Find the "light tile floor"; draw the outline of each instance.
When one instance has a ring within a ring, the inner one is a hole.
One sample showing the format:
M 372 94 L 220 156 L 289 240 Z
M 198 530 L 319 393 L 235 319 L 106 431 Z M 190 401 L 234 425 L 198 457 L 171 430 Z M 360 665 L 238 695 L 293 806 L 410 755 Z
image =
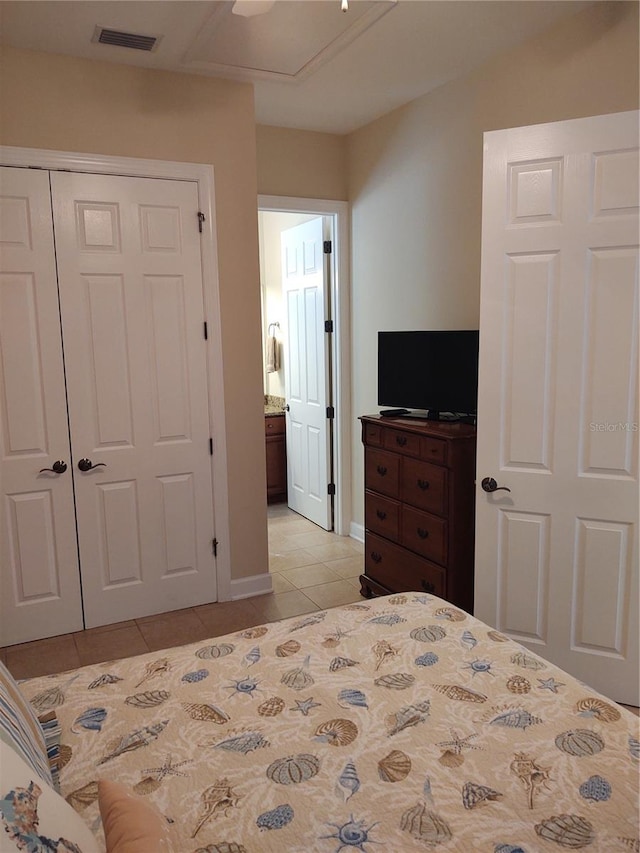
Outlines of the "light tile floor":
M 269 569 L 272 574 L 273 593 L 242 600 L 203 605 L 0 649 L 0 658 L 17 679 L 50 674 L 78 667 L 193 642 L 237 631 L 263 623 L 362 600 L 358 578 L 363 570 L 363 545 L 352 539 L 326 532 L 281 504 L 268 507 Z M 639 717 L 640 709 L 624 705 Z
M 119 623 L 0 649 L 0 658 L 17 679 L 50 674 L 82 666 L 203 640 L 267 622 L 360 600 L 358 576 L 363 570 L 363 546 L 355 540 L 326 532 L 281 504 L 269 507 L 269 568 L 272 574 L 274 593 L 248 599 L 204 605 Z

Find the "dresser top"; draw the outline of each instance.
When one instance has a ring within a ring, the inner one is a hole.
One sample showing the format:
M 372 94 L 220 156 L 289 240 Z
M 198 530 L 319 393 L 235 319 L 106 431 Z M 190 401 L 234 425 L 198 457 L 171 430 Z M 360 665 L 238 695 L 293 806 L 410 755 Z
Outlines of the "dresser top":
M 383 417 L 379 415 L 365 415 L 358 418 L 364 423 L 374 423 L 385 427 L 425 436 L 430 436 L 445 439 L 457 439 L 475 437 L 476 433 L 476 427 L 472 425 L 458 422 L 434 421 L 411 417 Z

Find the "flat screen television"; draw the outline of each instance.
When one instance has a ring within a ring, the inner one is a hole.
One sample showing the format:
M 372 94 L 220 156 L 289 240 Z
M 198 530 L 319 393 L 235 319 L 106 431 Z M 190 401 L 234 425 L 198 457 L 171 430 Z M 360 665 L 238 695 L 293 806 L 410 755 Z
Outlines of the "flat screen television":
M 475 330 L 453 330 L 449 331 L 379 331 L 378 336 L 378 405 L 410 410 L 404 415 L 434 419 L 451 419 L 451 415 L 475 415 L 477 410 L 479 332 Z

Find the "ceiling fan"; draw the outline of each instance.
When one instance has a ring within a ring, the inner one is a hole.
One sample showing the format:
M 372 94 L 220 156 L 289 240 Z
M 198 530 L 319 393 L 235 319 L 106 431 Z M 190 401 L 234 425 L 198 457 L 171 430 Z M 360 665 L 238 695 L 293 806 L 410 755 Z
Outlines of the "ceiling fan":
M 251 17 L 263 14 L 269 11 L 275 4 L 276 0 L 235 0 L 231 9 L 232 13 L 244 17 Z M 348 0 L 341 0 L 341 8 L 343 12 L 348 11 Z

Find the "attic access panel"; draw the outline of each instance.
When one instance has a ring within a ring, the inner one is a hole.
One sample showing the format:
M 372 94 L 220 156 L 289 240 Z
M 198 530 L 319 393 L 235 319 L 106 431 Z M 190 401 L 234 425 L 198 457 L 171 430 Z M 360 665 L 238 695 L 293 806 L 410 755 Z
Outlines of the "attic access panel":
M 348 45 L 396 5 L 397 0 L 358 0 L 349 4 L 348 12 L 343 13 L 337 0 L 279 0 L 266 13 L 247 17 L 232 14 L 233 1 L 219 2 L 184 59 L 185 64 L 195 69 L 212 72 L 237 79 L 295 81 L 302 79 L 325 63 Z

